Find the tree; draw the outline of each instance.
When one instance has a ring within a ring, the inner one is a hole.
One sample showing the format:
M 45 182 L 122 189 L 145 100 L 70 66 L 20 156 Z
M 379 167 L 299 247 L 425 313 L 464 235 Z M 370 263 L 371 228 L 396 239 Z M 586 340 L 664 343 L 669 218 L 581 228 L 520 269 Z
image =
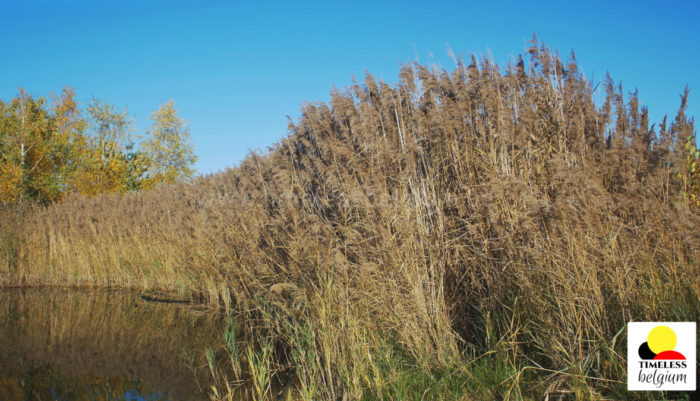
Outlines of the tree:
M 56 157 L 60 163 L 60 188 L 63 194 L 69 189 L 69 183 L 76 164 L 76 160 L 81 149 L 76 149 L 76 144 L 80 143 L 85 134 L 87 123 L 82 114 L 75 99 L 75 94 L 73 88 L 65 88 L 60 96 L 52 95 L 53 103 L 52 115 L 54 116 L 53 127 L 55 129 L 58 147 Z
M 89 135 L 76 139 L 75 148 L 79 150 L 75 155 L 76 163 L 71 182 L 73 190 L 84 194 L 93 195 L 104 192 L 119 192 L 134 191 L 140 188 L 141 179 L 145 171 L 145 161 L 138 151 L 134 151 L 134 145 L 131 134 L 132 128 L 132 123 L 126 111 L 117 112 L 113 106 L 100 100 L 94 100 L 87 106 Z
M 194 164 L 197 160 L 190 142 L 190 134 L 186 122 L 177 115 L 173 100 L 169 100 L 151 115 L 152 124 L 149 136 L 142 144 L 142 149 L 148 162 L 148 177 L 144 182 L 143 187 L 148 188 L 160 183 L 174 183 L 182 181 L 194 175 Z
M 54 99 L 54 110 L 49 109 L 44 98 L 40 97 L 36 99 L 20 88 L 19 95 L 7 103 L 0 101 L 0 200 L 7 202 L 31 199 L 46 203 L 59 199 L 63 195 L 66 171 L 69 161 L 70 146 L 71 138 L 81 129 L 80 120 L 72 89 L 65 88 L 60 97 Z
M 78 107 L 73 89 L 65 88 L 60 96 L 51 95 L 52 103 L 42 97 L 34 98 L 21 89 L 16 97 L 7 102 L 0 100 L 0 202 L 7 203 L 27 200 L 47 203 L 59 200 L 67 193 L 74 192 L 90 195 L 106 192 L 124 192 L 150 188 L 159 183 L 175 183 L 193 176 L 195 159 L 186 122 L 178 117 L 172 100 L 162 106 L 150 116 L 153 123 L 147 140 L 137 147 L 132 134 L 132 122 L 126 110 L 119 112 L 113 106 L 100 100 L 93 100 L 85 109 L 85 118 Z

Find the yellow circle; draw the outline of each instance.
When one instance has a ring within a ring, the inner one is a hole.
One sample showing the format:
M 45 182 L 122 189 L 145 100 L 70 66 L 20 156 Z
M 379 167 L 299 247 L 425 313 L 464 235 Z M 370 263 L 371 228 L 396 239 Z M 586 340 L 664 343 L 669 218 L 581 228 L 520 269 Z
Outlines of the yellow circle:
M 666 326 L 657 326 L 649 332 L 647 339 L 648 345 L 652 352 L 658 354 L 664 351 L 674 350 L 677 340 L 676 336 L 672 329 Z

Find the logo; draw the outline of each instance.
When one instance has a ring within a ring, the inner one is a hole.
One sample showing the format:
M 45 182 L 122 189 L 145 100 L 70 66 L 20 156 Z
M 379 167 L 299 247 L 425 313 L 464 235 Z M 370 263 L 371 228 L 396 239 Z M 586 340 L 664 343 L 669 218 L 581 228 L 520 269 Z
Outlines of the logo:
M 696 322 L 628 322 L 628 391 L 642 391 L 655 390 L 659 391 L 676 390 L 694 391 L 696 387 L 696 340 Z

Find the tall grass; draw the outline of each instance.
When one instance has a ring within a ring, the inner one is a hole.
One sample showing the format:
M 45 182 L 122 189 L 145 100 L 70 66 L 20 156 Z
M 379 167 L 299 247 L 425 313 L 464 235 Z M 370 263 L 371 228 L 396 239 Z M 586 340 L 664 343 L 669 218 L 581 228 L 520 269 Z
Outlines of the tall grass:
M 580 72 L 573 56 L 567 63 L 534 41 L 527 64 L 521 58 L 502 69 L 488 59 L 459 60 L 454 72 L 416 64 L 404 66 L 394 86 L 369 76 L 344 91 L 333 90 L 330 103 L 304 104 L 300 120 L 289 125 L 290 134 L 264 154 L 252 153 L 235 169 L 138 194 L 73 197 L 57 205 L 3 216 L 1 279 L 7 285 L 87 285 L 179 290 L 247 313 L 251 327 L 274 348 L 267 378 L 291 372 L 297 396 L 306 399 L 363 399 L 523 398 L 572 394 L 579 398 L 626 397 L 624 327 L 628 320 L 696 320 L 700 314 L 699 218 L 682 196 L 674 171 L 683 159 L 683 140 L 694 133 L 693 119 L 684 114 L 687 89 L 674 122 L 651 125 L 636 92 L 627 94 L 608 77 L 603 83 L 604 101 L 596 106 L 593 85 Z M 252 364 L 262 354 L 238 352 Z

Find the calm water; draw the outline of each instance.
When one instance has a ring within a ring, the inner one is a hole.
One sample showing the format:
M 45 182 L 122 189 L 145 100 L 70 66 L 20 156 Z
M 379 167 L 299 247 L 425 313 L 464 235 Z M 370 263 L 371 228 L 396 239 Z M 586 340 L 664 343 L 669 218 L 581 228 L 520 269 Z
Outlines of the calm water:
M 215 350 L 221 348 L 220 340 L 224 322 L 223 317 L 188 305 L 147 301 L 137 294 L 128 292 L 30 289 L 0 289 L 0 401 L 37 400 L 149 400 L 208 400 L 208 390 L 211 384 L 205 353 L 207 347 Z

